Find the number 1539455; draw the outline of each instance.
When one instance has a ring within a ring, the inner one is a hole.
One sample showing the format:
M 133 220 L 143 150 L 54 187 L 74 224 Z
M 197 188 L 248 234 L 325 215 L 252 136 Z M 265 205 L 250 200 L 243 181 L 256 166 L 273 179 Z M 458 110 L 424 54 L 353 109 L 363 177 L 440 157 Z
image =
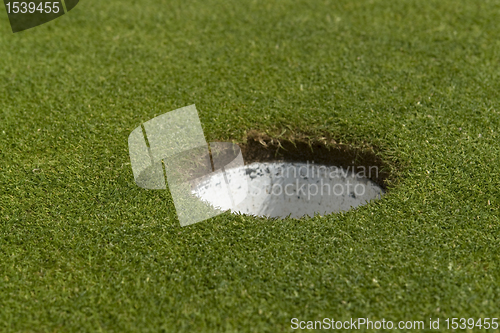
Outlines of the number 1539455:
M 14 13 L 12 14 L 22 13 L 20 14 L 33 13 L 41 13 L 39 14 L 47 13 L 45 14 L 54 13 L 59 13 L 60 9 L 60 2 L 42 2 L 38 3 L 32 2 L 7 2 L 6 5 L 7 13 L 9 14 Z

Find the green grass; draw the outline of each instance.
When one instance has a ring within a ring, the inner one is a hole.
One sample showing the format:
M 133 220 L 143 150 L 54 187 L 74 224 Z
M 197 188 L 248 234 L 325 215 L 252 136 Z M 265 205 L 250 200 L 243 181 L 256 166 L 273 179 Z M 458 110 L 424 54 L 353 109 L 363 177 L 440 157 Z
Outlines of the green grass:
M 500 224 L 500 97 L 500 1 L 460 0 L 347 1 L 309 0 L 228 1 L 206 0 L 101 1 L 87 0 L 59 19 L 24 32 L 12 34 L 5 11 L 0 9 L 0 324 L 0 330 L 30 332 L 134 331 L 149 332 L 290 332 L 291 319 L 370 317 L 395 321 L 455 317 L 500 317 Z M 134 184 L 127 148 L 128 134 L 143 122 L 163 113 L 196 103 L 207 139 L 243 142 L 249 130 L 265 131 L 271 136 L 303 134 L 315 138 L 329 136 L 342 143 L 375 145 L 384 159 L 400 167 L 387 195 L 381 200 L 347 213 L 307 219 L 272 220 L 227 214 L 181 229 L 168 191 L 145 191 Z

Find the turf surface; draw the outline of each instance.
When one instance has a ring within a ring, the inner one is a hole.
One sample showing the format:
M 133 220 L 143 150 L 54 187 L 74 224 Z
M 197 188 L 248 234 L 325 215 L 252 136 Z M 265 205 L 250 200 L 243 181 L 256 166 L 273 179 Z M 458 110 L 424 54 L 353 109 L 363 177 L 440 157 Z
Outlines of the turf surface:
M 316 0 L 220 1 L 150 1 L 86 0 L 60 19 L 24 32 L 12 34 L 5 11 L 0 12 L 0 330 L 33 332 L 132 331 L 155 332 L 289 332 L 292 318 L 304 320 L 359 317 L 397 321 L 455 317 L 500 317 L 500 263 L 499 221 L 500 143 L 499 67 L 500 51 L 500 2 L 463 0 L 339 1 Z M 256 130 L 274 137 L 301 135 L 313 138 L 330 137 L 341 143 L 378 146 L 380 157 L 396 166 L 388 193 L 382 200 L 347 213 L 300 220 L 271 220 L 226 214 L 186 228 L 179 227 L 168 191 L 145 191 L 134 185 L 126 141 L 131 130 L 152 117 L 196 102 L 207 140 L 244 142 L 247 131 Z

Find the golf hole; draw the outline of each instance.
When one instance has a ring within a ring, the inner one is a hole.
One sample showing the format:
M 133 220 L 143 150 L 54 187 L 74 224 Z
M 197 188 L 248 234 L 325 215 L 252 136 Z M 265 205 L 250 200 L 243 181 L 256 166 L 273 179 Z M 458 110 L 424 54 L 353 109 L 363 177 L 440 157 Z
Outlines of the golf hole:
M 241 144 L 241 153 L 246 164 L 224 170 L 224 177 L 219 173 L 205 177 L 197 183 L 192 192 L 202 200 L 221 210 L 230 210 L 238 213 L 271 218 L 300 218 L 305 216 L 324 215 L 349 210 L 381 198 L 385 192 L 386 167 L 373 151 L 368 149 L 362 150 L 354 149 L 347 145 L 329 144 L 322 142 L 312 142 L 304 140 L 277 140 L 261 135 L 248 136 L 246 144 Z M 214 189 L 228 187 L 233 196 L 229 197 L 214 196 Z

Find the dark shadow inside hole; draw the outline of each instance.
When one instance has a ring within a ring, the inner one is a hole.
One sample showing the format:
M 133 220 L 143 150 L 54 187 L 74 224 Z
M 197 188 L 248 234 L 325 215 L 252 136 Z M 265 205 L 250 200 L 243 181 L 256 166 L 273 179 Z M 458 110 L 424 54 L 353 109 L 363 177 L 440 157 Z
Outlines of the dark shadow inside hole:
M 272 162 L 276 161 L 291 162 L 306 162 L 340 167 L 351 170 L 355 173 L 364 172 L 367 177 L 385 190 L 390 173 L 389 172 L 390 168 L 389 164 L 384 162 L 375 152 L 373 148 L 358 149 L 346 144 L 341 144 L 317 142 L 300 139 L 293 140 L 289 139 L 274 139 L 265 135 L 251 134 L 247 138 L 247 142 L 240 145 L 245 163 L 248 164 L 255 162 Z

